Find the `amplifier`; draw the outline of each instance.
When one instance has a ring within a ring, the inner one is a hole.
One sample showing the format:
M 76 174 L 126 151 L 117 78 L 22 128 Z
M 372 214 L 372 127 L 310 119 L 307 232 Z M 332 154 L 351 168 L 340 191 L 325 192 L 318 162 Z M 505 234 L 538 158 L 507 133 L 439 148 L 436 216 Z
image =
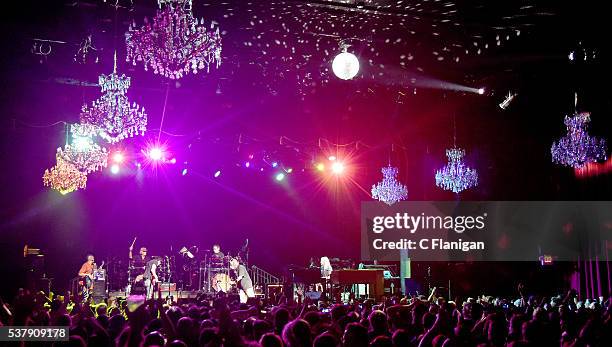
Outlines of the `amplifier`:
M 93 296 L 101 297 L 105 297 L 106 295 L 106 281 L 102 281 L 96 280 L 93 284 Z

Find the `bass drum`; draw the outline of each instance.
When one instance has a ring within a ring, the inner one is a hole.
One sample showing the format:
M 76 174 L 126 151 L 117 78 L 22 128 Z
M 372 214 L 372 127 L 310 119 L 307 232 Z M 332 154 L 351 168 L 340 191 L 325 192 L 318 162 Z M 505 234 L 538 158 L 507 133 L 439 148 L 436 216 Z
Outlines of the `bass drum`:
M 231 280 L 230 276 L 224 273 L 216 273 L 213 279 L 213 288 L 216 292 L 220 292 L 229 293 L 235 286 L 235 281 Z

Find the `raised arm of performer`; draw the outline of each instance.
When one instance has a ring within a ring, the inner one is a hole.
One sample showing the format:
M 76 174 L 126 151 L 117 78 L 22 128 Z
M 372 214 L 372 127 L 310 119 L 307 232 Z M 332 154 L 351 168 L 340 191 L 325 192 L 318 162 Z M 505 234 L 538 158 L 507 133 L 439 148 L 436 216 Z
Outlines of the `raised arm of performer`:
M 133 258 L 133 250 L 135 242 L 137 237 L 135 237 L 129 248 L 129 259 L 132 260 Z

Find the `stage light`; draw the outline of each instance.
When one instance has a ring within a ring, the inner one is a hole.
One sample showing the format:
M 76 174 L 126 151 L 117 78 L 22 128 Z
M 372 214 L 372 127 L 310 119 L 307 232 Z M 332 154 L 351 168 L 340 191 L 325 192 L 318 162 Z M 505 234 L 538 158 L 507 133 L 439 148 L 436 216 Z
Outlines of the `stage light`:
M 175 164 L 176 162 L 176 158 L 172 158 L 169 162 L 172 164 Z
M 135 164 L 138 169 L 140 169 L 142 165 L 140 164 L 142 163 L 138 162 Z
M 281 172 L 281 173 L 276 174 L 275 179 L 280 182 L 280 181 L 284 180 L 285 176 L 285 174 Z
M 250 167 L 250 162 L 247 161 L 245 164 L 245 167 L 248 168 Z
M 315 166 L 318 171 L 322 171 L 321 172 L 325 170 L 325 165 L 322 163 L 317 163 Z
M 359 61 L 354 54 L 350 53 L 345 50 L 345 51 L 337 55 L 334 59 L 332 63 L 332 69 L 335 75 L 339 78 L 345 80 L 349 80 L 356 76 L 359 71 Z
M 477 92 L 479 93 L 477 94 L 483 95 L 485 93 L 485 89 L 483 88 L 479 88 Z
M 338 175 L 343 173 L 345 168 L 343 164 L 341 162 L 337 162 L 337 161 L 332 164 L 332 168 L 331 168 L 333 173 Z
M 118 164 L 113 164 L 112 166 L 111 164 L 110 170 L 112 174 L 118 174 L 120 170 L 120 168 Z
M 115 152 L 112 157 L 113 162 L 120 164 L 121 162 L 122 164 L 125 159 L 123 153 L 119 152 Z
M 219 170 L 214 173 L 214 177 L 217 178 L 221 175 L 221 171 Z
M 502 110 L 506 110 L 507 108 L 513 100 L 515 98 L 516 94 L 512 94 L 510 91 L 505 98 L 499 105 L 499 106 Z
M 272 164 L 271 164 L 273 168 L 275 168 L 279 165 L 278 164 L 277 162 L 272 162 Z
M 150 149 L 148 154 L 149 154 L 150 159 L 155 160 L 153 161 L 158 161 L 162 159 L 164 154 L 162 149 L 158 147 L 153 147 L 155 148 Z
M 187 175 L 188 171 L 187 167 L 186 169 L 185 167 L 182 171 L 182 176 L 183 176 Z
M 335 161 L 336 159 L 336 157 L 332 155 L 333 156 L 329 156 L 328 159 L 331 161 Z
M 288 173 L 292 173 L 293 171 L 293 169 L 291 168 L 287 168 L 286 171 Z

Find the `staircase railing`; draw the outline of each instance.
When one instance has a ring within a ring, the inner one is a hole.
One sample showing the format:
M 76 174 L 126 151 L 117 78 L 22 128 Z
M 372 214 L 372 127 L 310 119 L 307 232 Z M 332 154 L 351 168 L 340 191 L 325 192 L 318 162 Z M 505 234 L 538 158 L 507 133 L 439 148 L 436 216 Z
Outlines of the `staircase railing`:
M 268 272 L 258 267 L 253 265 L 251 268 L 251 275 L 254 285 L 259 285 L 278 284 L 282 282 L 279 277 L 275 276 Z

